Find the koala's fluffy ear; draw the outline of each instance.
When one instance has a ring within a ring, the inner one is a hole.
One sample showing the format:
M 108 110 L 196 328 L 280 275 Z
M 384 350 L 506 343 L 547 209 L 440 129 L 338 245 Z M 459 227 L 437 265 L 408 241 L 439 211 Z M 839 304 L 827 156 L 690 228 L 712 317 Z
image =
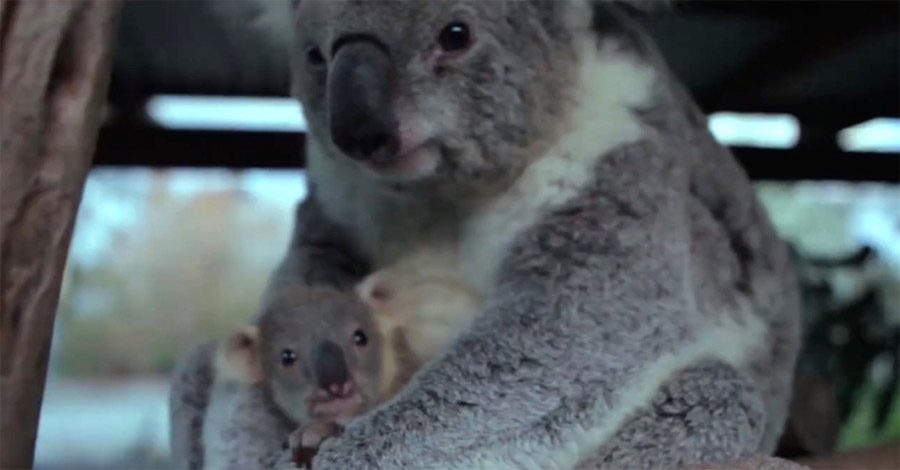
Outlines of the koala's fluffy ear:
M 356 292 L 360 299 L 372 310 L 375 315 L 391 315 L 391 310 L 389 307 L 389 302 L 393 296 L 392 288 L 384 271 L 378 271 L 368 276 L 359 283 L 356 288 Z
M 259 339 L 259 329 L 254 324 L 240 328 L 234 332 L 220 345 L 216 360 L 217 376 L 227 380 L 249 383 L 258 383 L 264 379 Z
M 370 310 L 375 324 L 383 335 L 390 336 L 403 326 L 408 312 L 403 311 L 406 307 L 402 301 L 397 298 L 396 285 L 396 270 L 389 269 L 376 272 L 368 276 L 356 286 L 356 293 L 362 301 Z

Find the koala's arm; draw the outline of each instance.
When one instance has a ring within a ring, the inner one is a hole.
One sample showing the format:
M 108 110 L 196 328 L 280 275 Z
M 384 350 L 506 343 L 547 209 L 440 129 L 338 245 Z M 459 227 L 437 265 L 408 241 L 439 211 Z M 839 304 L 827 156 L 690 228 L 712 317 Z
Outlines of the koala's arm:
M 284 451 L 287 439 L 294 426 L 273 404 L 262 386 L 233 381 L 222 384 L 216 377 L 215 358 L 219 342 L 207 341 L 190 350 L 177 367 L 173 377 L 169 400 L 170 426 L 170 445 L 173 469 L 226 468 L 242 469 L 251 468 L 288 468 L 290 455 Z
M 687 174 L 675 156 L 640 143 L 612 152 L 598 165 L 598 182 L 575 199 L 549 214 L 516 240 L 500 271 L 497 288 L 472 328 L 455 342 L 446 355 L 427 366 L 394 401 L 349 425 L 342 437 L 324 442 L 314 463 L 316 469 L 379 468 L 571 468 L 597 450 L 640 408 L 650 405 L 665 382 L 719 349 L 733 346 L 716 342 L 697 312 L 690 281 L 690 222 L 687 215 Z M 749 415 L 727 424 L 738 428 L 710 439 L 719 456 L 736 457 L 753 451 L 759 440 L 760 428 Z M 733 396 L 735 402 L 748 401 L 747 408 L 759 410 L 754 391 L 738 385 L 711 388 L 726 393 L 740 389 L 750 396 Z M 728 366 L 716 362 L 713 371 L 730 381 L 736 380 Z M 713 431 L 716 413 L 698 413 Z M 687 377 L 694 390 L 706 390 Z M 721 324 L 729 324 L 728 313 L 722 313 Z
M 277 409 L 263 386 L 237 383 L 216 387 L 211 397 L 209 414 L 204 432 L 207 448 L 205 452 L 204 468 L 215 469 L 282 469 L 291 467 L 291 454 L 288 442 L 291 433 L 296 425 Z
M 269 282 L 268 291 L 284 283 L 295 284 L 299 281 L 307 285 L 327 285 L 343 290 L 350 290 L 370 269 L 360 254 L 356 251 L 345 230 L 329 220 L 322 210 L 316 198 L 315 190 L 311 190 L 307 198 L 298 205 L 295 217 L 294 229 L 286 255 L 273 274 Z
M 214 379 L 213 358 L 217 345 L 215 341 L 208 341 L 191 349 L 178 364 L 173 375 L 169 399 L 170 433 L 170 447 L 174 469 L 202 469 L 204 451 L 202 431 L 209 403 L 212 385 Z

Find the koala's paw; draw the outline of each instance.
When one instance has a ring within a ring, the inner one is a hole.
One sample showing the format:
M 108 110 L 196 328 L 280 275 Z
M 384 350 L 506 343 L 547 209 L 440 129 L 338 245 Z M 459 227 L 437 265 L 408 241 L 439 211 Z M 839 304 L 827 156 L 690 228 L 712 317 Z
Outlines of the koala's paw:
M 330 437 L 340 435 L 344 429 L 340 426 L 333 422 L 323 422 L 315 422 L 305 427 L 301 427 L 292 432 L 288 440 L 294 463 L 300 468 L 312 468 L 312 462 L 318 451 L 319 447 L 322 442 Z
M 282 449 L 274 459 L 271 465 L 261 465 L 260 468 L 271 468 L 277 470 L 297 470 L 298 466 L 294 459 L 293 451 L 289 447 L 287 442 L 285 442 Z

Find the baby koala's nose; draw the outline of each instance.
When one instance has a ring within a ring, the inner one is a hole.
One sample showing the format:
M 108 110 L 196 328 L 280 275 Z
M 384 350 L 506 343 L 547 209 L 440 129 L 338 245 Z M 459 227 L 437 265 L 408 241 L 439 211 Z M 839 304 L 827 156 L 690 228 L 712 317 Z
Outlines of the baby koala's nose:
M 353 382 L 348 380 L 342 384 L 334 383 L 330 384 L 327 389 L 328 394 L 334 397 L 340 398 L 350 396 L 353 391 Z
M 342 349 L 336 343 L 329 341 L 325 341 L 319 345 L 315 353 L 314 368 L 317 384 L 321 390 L 325 391 L 330 395 L 336 397 L 342 397 L 347 395 L 353 389 L 349 372 Z

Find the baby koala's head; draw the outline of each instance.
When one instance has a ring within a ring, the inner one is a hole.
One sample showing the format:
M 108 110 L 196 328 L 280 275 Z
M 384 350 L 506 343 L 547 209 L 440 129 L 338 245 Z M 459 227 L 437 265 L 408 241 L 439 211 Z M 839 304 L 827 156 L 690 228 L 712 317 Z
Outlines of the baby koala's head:
M 332 420 L 340 422 L 365 411 L 381 401 L 383 393 L 382 364 L 382 335 L 376 327 L 370 310 L 353 294 L 322 287 L 287 287 L 277 292 L 266 305 L 256 325 L 243 327 L 231 335 L 221 350 L 219 370 L 245 381 L 264 382 L 270 387 L 274 400 L 281 409 L 297 422 L 303 423 L 315 420 Z

